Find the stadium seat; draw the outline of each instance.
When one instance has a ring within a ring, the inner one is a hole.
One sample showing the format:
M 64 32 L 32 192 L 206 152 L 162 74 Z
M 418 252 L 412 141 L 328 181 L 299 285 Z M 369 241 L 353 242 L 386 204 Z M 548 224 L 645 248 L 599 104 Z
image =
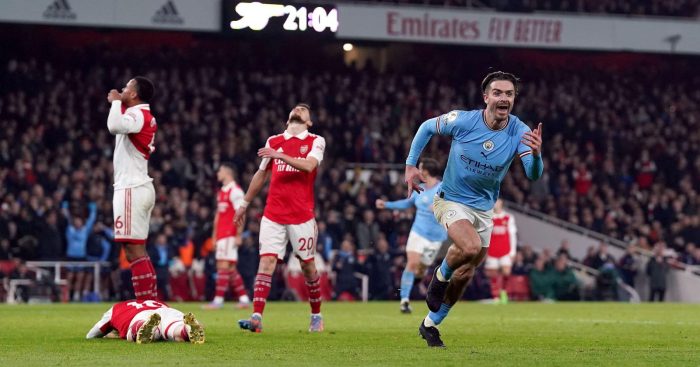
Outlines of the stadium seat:
M 528 277 L 524 275 L 514 275 L 510 276 L 506 288 L 510 300 L 519 301 L 526 301 L 530 299 L 530 295 L 529 282 Z
M 0 262 L 0 272 L 3 273 L 8 276 L 13 272 L 16 266 L 14 261 L 12 260 L 3 260 L 1 261 Z

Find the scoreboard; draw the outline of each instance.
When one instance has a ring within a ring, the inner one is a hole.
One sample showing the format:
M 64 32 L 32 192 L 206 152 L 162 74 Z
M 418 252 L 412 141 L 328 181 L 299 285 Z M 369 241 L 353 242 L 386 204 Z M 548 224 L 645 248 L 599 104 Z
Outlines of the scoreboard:
M 250 2 L 235 0 L 222 0 L 222 28 L 225 33 L 258 32 L 263 33 L 305 33 L 334 34 L 338 28 L 338 10 L 334 5 L 324 4 L 294 4 L 282 2 Z

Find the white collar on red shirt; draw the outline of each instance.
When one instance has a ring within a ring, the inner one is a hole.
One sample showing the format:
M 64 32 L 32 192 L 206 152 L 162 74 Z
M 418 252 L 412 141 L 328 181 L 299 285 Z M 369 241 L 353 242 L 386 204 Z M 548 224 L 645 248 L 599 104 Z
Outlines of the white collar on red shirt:
M 305 139 L 309 134 L 308 130 L 304 130 L 296 135 L 293 135 L 286 130 L 285 131 L 283 135 L 285 139 L 285 140 L 289 140 L 290 138 L 295 137 L 301 140 Z
M 236 184 L 236 182 L 235 181 L 231 181 L 230 183 L 222 187 L 223 190 L 226 191 L 227 191 L 234 188 Z
M 131 108 L 143 109 L 150 110 L 150 108 L 149 104 L 145 103 L 141 104 L 140 104 L 132 106 Z

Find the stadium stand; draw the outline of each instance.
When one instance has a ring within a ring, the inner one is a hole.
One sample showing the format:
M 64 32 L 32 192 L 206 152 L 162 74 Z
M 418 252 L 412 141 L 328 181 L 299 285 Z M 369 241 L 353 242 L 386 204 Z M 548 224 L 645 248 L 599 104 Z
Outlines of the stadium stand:
M 174 275 L 172 294 L 184 299 L 201 299 L 211 291 L 211 281 L 203 276 L 214 267 L 208 238 L 211 232 L 216 185 L 215 170 L 220 161 L 234 162 L 238 179 L 245 187 L 257 168 L 255 153 L 269 135 L 282 132 L 288 108 L 300 100 L 311 104 L 317 122 L 312 131 L 324 136 L 328 144 L 317 188 L 317 217 L 323 241 L 318 241 L 330 271 L 343 241 L 350 241 L 361 272 L 378 241 L 387 240 L 393 263 L 389 276 L 396 290 L 403 260 L 401 254 L 413 215 L 373 209 L 375 198 L 397 199 L 406 194 L 401 180 L 391 181 L 391 170 L 403 163 L 418 123 L 456 108 L 481 107 L 480 79 L 493 65 L 516 72 L 524 81 L 514 112 L 529 123 L 544 121 L 546 178 L 535 184 L 528 182 L 516 161 L 502 188 L 503 197 L 649 250 L 662 241 L 675 251 L 680 261 L 698 264 L 700 260 L 694 239 L 700 238 L 700 175 L 699 132 L 700 80 L 690 59 L 679 56 L 580 53 L 415 46 L 414 52 L 421 57 L 379 70 L 371 65 L 345 65 L 338 55 L 328 56 L 302 44 L 286 47 L 280 43 L 254 48 L 242 41 L 195 35 L 125 32 L 107 34 L 107 45 L 93 32 L 79 29 L 48 32 L 19 26 L 2 26 L 0 45 L 8 51 L 0 55 L 0 209 L 0 260 L 55 260 L 66 258 L 65 221 L 59 213 L 62 201 L 67 201 L 72 215 L 87 217 L 89 202 L 98 204 L 97 222 L 86 248 L 86 257 L 111 261 L 112 271 L 103 275 L 103 298 L 123 298 L 119 280 L 124 278 L 119 251 L 102 229 L 112 226 L 111 193 L 113 140 L 106 128 L 107 90 L 121 87 L 133 73 L 146 74 L 158 83 L 153 107 L 160 126 L 150 168 L 157 192 L 157 204 L 151 223 L 151 242 L 162 234 L 173 257 L 169 263 L 170 274 L 198 273 L 194 284 Z M 257 259 L 258 222 L 263 204 L 262 196 L 251 204 L 241 261 Z M 378 230 L 366 241 L 357 241 L 364 216 L 372 214 Z M 426 153 L 445 163 L 447 142 L 435 139 Z M 133 40 L 152 50 L 133 58 L 129 53 Z M 272 297 L 283 297 L 285 280 L 281 270 Z M 256 268 L 240 268 L 249 289 Z M 516 291 L 518 300 L 531 288 L 519 278 Z M 362 164 L 375 163 L 367 179 L 361 178 Z M 19 35 L 37 40 L 33 45 L 12 42 Z M 460 66 L 448 62 L 469 55 Z M 381 288 L 383 298 L 397 297 Z M 295 57 L 300 50 L 314 57 Z M 270 61 L 285 58 L 281 66 Z M 196 289 L 180 289 L 197 283 Z

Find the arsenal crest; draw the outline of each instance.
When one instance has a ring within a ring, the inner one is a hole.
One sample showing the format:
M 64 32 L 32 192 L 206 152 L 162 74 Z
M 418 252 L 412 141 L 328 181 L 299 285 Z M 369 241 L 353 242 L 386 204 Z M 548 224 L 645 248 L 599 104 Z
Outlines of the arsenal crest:
M 300 147 L 300 154 L 304 155 L 305 154 L 309 151 L 308 150 L 309 146 L 308 145 L 304 145 Z

